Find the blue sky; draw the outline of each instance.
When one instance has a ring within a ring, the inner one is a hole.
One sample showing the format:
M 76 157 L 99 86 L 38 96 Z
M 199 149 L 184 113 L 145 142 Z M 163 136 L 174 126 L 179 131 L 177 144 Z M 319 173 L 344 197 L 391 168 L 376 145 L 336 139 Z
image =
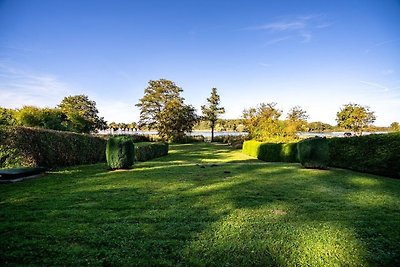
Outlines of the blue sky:
M 309 112 L 310 121 L 322 121 L 334 124 L 336 113 L 342 105 L 351 102 L 369 106 L 377 115 L 376 125 L 387 125 L 400 119 L 400 1 L 391 0 L 297 1 L 205 0 L 179 1 L 112 1 L 0 0 L 0 106 L 18 108 L 25 104 L 53 107 L 66 95 L 85 94 L 96 101 L 101 115 L 108 121 L 129 122 L 138 120 L 139 110 L 134 106 L 142 96 L 148 81 L 163 78 L 172 80 L 183 89 L 185 100 L 199 110 L 213 87 L 217 87 L 226 111 L 225 118 L 239 118 L 244 109 L 262 102 L 276 102 L 285 113 L 293 106 L 299 105 Z

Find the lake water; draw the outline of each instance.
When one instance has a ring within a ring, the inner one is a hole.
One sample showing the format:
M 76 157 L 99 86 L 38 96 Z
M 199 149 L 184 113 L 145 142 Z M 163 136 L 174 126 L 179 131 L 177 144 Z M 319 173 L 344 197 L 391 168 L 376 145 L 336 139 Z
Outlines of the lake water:
M 345 132 L 299 132 L 298 135 L 301 138 L 306 138 L 318 136 L 319 137 L 345 137 Z M 99 134 L 111 134 L 120 135 L 124 134 L 129 135 L 137 134 L 144 135 L 157 135 L 157 131 L 125 131 L 119 130 L 115 131 L 109 130 L 99 131 Z M 245 135 L 248 133 L 244 132 L 219 131 L 217 131 L 219 132 L 214 132 L 214 136 L 219 136 L 230 135 L 236 136 Z M 201 135 L 207 138 L 211 138 L 211 131 L 194 131 L 188 134 L 192 136 Z M 363 135 L 376 134 L 385 134 L 388 132 L 364 132 Z M 353 132 L 350 133 L 354 136 Z

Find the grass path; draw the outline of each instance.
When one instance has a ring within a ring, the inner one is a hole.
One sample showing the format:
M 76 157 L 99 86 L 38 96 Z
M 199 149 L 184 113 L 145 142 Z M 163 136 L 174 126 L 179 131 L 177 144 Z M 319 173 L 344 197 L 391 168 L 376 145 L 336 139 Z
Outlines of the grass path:
M 222 145 L 208 144 L 190 144 L 186 145 L 171 145 L 169 156 L 137 164 L 132 170 L 111 172 L 102 164 L 72 168 L 53 172 L 44 177 L 15 184 L 0 185 L 0 265 L 58 265 L 133 266 L 153 265 L 186 266 L 250 266 L 400 266 L 400 181 L 392 179 L 342 170 L 309 170 L 301 168 L 298 164 L 264 163 Z

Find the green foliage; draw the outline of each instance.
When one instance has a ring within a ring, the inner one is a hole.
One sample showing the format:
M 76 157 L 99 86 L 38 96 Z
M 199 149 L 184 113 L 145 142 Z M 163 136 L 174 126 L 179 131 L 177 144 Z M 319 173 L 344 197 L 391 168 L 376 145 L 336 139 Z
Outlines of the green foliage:
M 39 166 L 49 168 L 53 168 L 76 165 L 103 162 L 105 159 L 104 150 L 105 152 L 106 141 L 102 138 L 86 135 L 34 128 L 30 128 L 17 126 L 0 126 L 0 142 L 1 146 L 0 159 L 0 168 L 7 168 L 23 166 L 30 167 L 34 167 Z
M 105 129 L 107 125 L 103 118 L 98 116 L 98 111 L 96 107 L 96 102 L 88 99 L 88 96 L 84 95 L 77 95 L 75 96 L 69 96 L 64 98 L 61 102 L 59 106 L 62 112 L 66 117 L 65 127 L 70 131 L 81 133 L 89 133 L 95 131 L 99 129 Z
M 207 104 L 202 106 L 201 107 L 202 112 L 203 114 L 203 118 L 208 121 L 209 121 L 211 129 L 211 142 L 215 141 L 214 140 L 214 131 L 219 115 L 225 113 L 225 109 L 222 107 L 220 107 L 220 97 L 217 92 L 217 88 L 212 88 L 211 95 L 207 100 Z
M 157 129 L 162 138 L 173 142 L 181 139 L 185 136 L 185 132 L 191 132 L 198 119 L 193 106 L 184 104 L 184 99 L 179 95 L 183 90 L 173 82 L 165 79 L 161 79 L 156 81 L 149 81 L 149 85 L 145 90 L 144 95 L 136 106 L 140 108 L 140 117 L 139 126 L 141 127 L 145 126 L 149 129 Z
M 316 137 L 304 140 L 297 143 L 298 157 L 300 162 L 304 167 L 309 168 L 322 169 L 326 169 L 328 165 L 329 161 L 329 145 L 327 139 L 323 138 Z
M 177 99 L 175 99 L 166 103 L 164 108 L 158 115 L 158 132 L 161 137 L 171 142 L 179 142 L 185 137 L 185 133 L 191 132 L 194 126 L 198 119 L 193 106 L 189 105 L 185 105 Z
M 282 113 L 282 111 L 276 108 L 277 103 L 271 102 L 273 103 L 262 103 L 257 106 L 243 111 L 243 123 L 249 134 L 249 138 L 259 141 L 274 143 L 293 141 L 297 139 L 296 133 L 298 128 L 306 122 L 301 121 L 307 116 L 305 111 L 301 110 L 299 107 L 295 107 L 290 116 L 294 121 L 287 120 L 286 122 L 279 119 Z
M 281 144 L 279 143 L 261 143 L 261 144 L 259 148 L 259 152 L 257 158 L 264 161 L 269 162 L 280 162 L 281 160 L 280 156 L 281 150 Z
M 6 125 L 10 126 L 15 124 L 15 110 L 11 109 L 7 109 L 7 108 L 0 107 L 0 125 Z
M 245 141 L 243 144 L 242 152 L 247 155 L 258 158 L 261 142 L 254 140 L 248 140 L 250 141 Z
M 330 166 L 344 168 L 364 172 L 392 177 L 396 178 L 400 178 L 400 133 L 392 133 L 388 134 L 373 134 L 364 136 L 345 138 L 335 138 L 329 139 L 330 155 Z
M 160 157 L 165 156 L 168 154 L 168 150 L 169 146 L 167 143 L 163 143 L 159 142 L 160 143 L 136 143 L 134 144 L 135 148 L 135 161 L 145 161 Z
M 396 132 L 400 131 L 400 124 L 397 122 L 393 122 L 392 124 L 391 122 L 390 129 L 390 130 Z
M 185 135 L 184 137 L 180 139 L 175 141 L 174 143 L 184 144 L 191 143 L 196 143 L 203 142 L 205 141 L 205 137 L 202 135 Z
M 376 119 L 374 112 L 369 110 L 369 107 L 365 106 L 362 106 L 358 104 L 350 104 L 343 105 L 343 107 L 337 114 L 336 120 L 339 127 L 357 132 L 361 135 L 364 128 L 373 123 Z
M 298 158 L 297 143 L 297 142 L 293 143 L 281 143 L 280 156 L 280 161 L 285 162 L 299 162 Z
M 297 155 L 297 143 L 276 143 L 260 142 L 253 140 L 248 141 L 244 141 L 243 146 L 242 152 L 247 155 L 251 156 L 256 157 L 260 160 L 268 162 L 298 162 Z
M 110 137 L 107 142 L 106 151 L 106 158 L 108 166 L 112 169 L 128 169 L 133 165 L 134 161 L 134 145 L 131 138 L 124 136 L 117 136 L 115 137 Z

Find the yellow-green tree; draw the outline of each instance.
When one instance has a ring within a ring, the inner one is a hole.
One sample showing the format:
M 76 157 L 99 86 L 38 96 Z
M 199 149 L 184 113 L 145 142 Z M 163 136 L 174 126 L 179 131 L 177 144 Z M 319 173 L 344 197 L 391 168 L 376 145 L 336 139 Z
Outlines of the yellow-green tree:
M 336 115 L 336 119 L 338 126 L 348 130 L 354 131 L 360 135 L 362 135 L 363 129 L 374 122 L 377 119 L 372 110 L 371 112 L 368 106 L 364 106 L 357 104 L 350 103 L 344 105 Z

